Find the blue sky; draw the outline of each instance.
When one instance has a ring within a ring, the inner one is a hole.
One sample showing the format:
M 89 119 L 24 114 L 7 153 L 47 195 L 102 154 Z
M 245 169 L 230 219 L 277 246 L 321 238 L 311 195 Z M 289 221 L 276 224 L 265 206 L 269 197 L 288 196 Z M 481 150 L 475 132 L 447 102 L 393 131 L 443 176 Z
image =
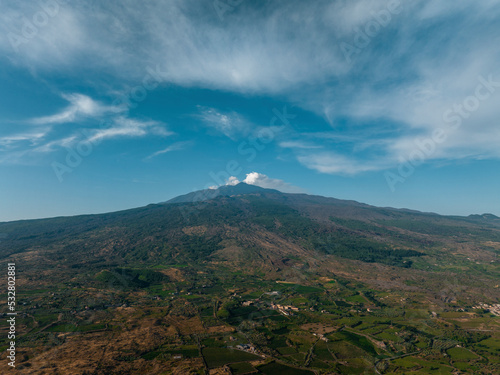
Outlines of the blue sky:
M 356 200 L 379 206 L 403 207 L 446 214 L 500 213 L 498 194 L 500 186 L 500 105 L 500 38 L 500 1 L 389 0 L 309 1 L 192 0 L 103 2 L 95 0 L 79 1 L 43 0 L 3 4 L 0 24 L 0 221 L 114 211 L 164 201 L 189 191 L 240 181 L 290 192 L 303 192 Z

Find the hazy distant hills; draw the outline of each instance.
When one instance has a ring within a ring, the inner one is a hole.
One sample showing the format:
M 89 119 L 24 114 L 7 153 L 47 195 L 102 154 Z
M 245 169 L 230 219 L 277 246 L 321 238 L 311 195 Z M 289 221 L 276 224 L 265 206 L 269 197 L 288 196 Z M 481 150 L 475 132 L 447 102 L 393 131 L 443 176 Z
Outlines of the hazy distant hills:
M 484 213 L 486 214 L 479 215 L 473 214 L 468 216 L 468 218 L 485 222 L 495 222 L 500 223 L 500 218 L 497 216 L 492 214 Z

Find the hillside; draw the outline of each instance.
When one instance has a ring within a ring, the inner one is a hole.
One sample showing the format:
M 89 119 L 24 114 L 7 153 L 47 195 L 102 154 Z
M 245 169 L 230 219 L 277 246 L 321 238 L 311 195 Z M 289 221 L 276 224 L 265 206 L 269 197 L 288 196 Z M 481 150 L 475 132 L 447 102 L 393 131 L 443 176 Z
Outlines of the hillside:
M 2 266 L 14 261 L 17 268 L 19 309 L 22 313 L 19 345 L 27 355 L 20 369 L 25 373 L 54 373 L 50 368 L 43 372 L 40 364 L 53 363 L 61 373 L 116 373 L 120 371 L 158 373 L 162 367 L 213 368 L 225 354 L 213 358 L 204 352 L 227 348 L 230 335 L 243 343 L 249 342 L 268 358 L 267 362 L 253 365 L 265 374 L 265 366 L 291 365 L 306 370 L 334 369 L 341 374 L 363 368 L 380 373 L 399 373 L 402 363 L 383 359 L 416 352 L 414 367 L 418 368 L 418 360 L 444 367 L 438 358 L 460 342 L 476 354 L 459 366 L 447 356 L 446 369 L 468 371 L 478 368 L 478 358 L 488 371 L 497 367 L 482 340 L 499 340 L 497 319 L 482 310 L 479 316 L 473 308 L 479 304 L 494 305 L 500 300 L 498 258 L 500 250 L 500 221 L 491 214 L 454 217 L 389 208 L 379 208 L 356 202 L 303 194 L 289 194 L 242 184 L 187 194 L 162 203 L 114 213 L 0 223 L 0 254 Z M 82 360 L 79 368 L 72 360 L 83 343 L 90 359 L 104 340 L 111 343 L 107 352 L 96 362 Z M 299 308 L 293 318 L 276 307 L 278 303 Z M 329 341 L 310 341 L 311 334 L 331 335 Z M 285 332 L 287 339 L 277 343 L 279 332 Z M 175 353 L 184 353 L 181 361 L 172 359 Z

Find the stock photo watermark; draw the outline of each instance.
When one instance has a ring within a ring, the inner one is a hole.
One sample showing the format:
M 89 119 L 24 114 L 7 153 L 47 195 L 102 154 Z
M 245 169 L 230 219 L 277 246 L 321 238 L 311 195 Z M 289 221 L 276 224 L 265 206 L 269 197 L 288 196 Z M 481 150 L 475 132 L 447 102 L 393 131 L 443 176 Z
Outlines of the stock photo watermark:
M 72 341 L 78 339 L 77 337 L 86 334 L 78 327 L 92 325 L 101 319 L 99 314 L 104 304 L 110 304 L 114 293 L 122 292 L 128 288 L 132 279 L 126 272 L 125 268 L 121 267 L 110 271 L 111 278 L 103 285 L 102 291 L 105 292 L 99 296 L 94 296 L 88 295 L 81 298 L 67 311 L 61 311 L 58 315 L 57 320 L 53 320 L 39 330 L 36 334 L 19 336 L 20 343 L 19 348 L 21 352 L 30 347 L 30 363 L 32 368 L 42 368 L 52 361 L 56 361 L 61 354 L 65 352 L 65 344 L 70 336 Z M 50 331 L 50 327 L 59 326 L 64 327 L 64 334 L 56 332 Z M 105 328 L 97 327 L 93 330 L 85 332 L 91 332 L 108 331 L 107 323 Z M 43 346 L 38 345 L 41 339 L 40 333 L 42 333 L 44 342 Z
M 443 112 L 442 120 L 447 126 L 436 128 L 431 135 L 425 138 L 418 138 L 414 140 L 415 147 L 399 164 L 396 171 L 392 172 L 385 172 L 384 176 L 391 192 L 395 192 L 398 184 L 406 182 L 415 172 L 416 168 L 432 157 L 437 151 L 439 146 L 445 143 L 449 136 L 460 129 L 464 121 L 470 118 L 474 112 L 478 111 L 481 106 L 481 103 L 486 101 L 492 97 L 500 87 L 500 81 L 495 81 L 495 78 L 490 74 L 487 79 L 479 75 L 477 85 L 473 95 L 468 96 L 460 103 L 456 103 L 450 108 Z
M 15 52 L 19 52 L 19 47 L 30 42 L 38 36 L 39 32 L 48 26 L 51 20 L 59 14 L 62 5 L 66 5 L 68 0 L 42 0 L 37 3 L 39 9 L 29 16 L 23 15 L 20 20 L 20 25 L 18 29 L 9 32 L 7 36 L 11 45 Z
M 16 359 L 16 318 L 17 314 L 16 307 L 16 264 L 13 262 L 7 264 L 7 278 L 8 282 L 7 291 L 8 291 L 7 302 L 9 312 L 6 314 L 8 318 L 7 321 L 9 329 L 7 336 L 8 339 L 7 358 L 9 360 L 8 365 L 13 368 L 15 367 Z
M 217 15 L 221 22 L 222 21 L 224 20 L 224 15 L 229 12 L 233 12 L 244 0 L 214 0 L 213 2 L 213 6 Z
M 256 135 L 252 135 L 238 145 L 237 149 L 240 156 L 248 156 L 244 159 L 248 162 L 252 161 L 257 157 L 258 152 L 262 152 L 266 147 L 270 143 L 276 138 L 276 135 L 290 125 L 290 120 L 295 119 L 297 115 L 288 113 L 288 109 L 285 105 L 281 111 L 276 108 L 272 110 L 274 114 L 269 123 L 269 127 L 265 128 L 259 130 Z M 236 177 L 243 172 L 243 168 L 238 160 L 232 159 L 227 162 L 225 169 L 215 172 L 209 172 L 210 182 L 205 185 L 205 188 L 193 196 L 192 203 L 198 203 L 215 197 L 216 191 L 213 186 L 223 186 L 229 181 L 231 177 Z M 189 215 L 204 208 L 203 203 L 191 206 L 182 206 L 180 209 L 185 220 L 189 220 Z
M 158 64 L 155 68 L 149 67 L 146 68 L 146 73 L 141 81 L 141 83 L 133 87 L 127 87 L 124 93 L 119 95 L 113 100 L 112 105 L 116 114 L 123 112 L 136 107 L 147 98 L 149 92 L 155 89 L 167 79 L 167 72 L 160 70 L 162 69 Z M 102 142 L 102 138 L 96 136 L 95 129 L 80 129 L 79 134 L 83 139 L 70 147 L 66 147 L 66 155 L 64 161 L 55 161 L 50 164 L 60 184 L 64 181 L 64 175 L 70 173 L 82 163 L 85 158 L 89 156 L 98 145 Z M 114 125 L 113 117 L 100 122 L 98 130 L 104 130 L 112 128 Z
M 258 153 L 265 149 L 267 144 L 271 143 L 275 138 L 278 133 L 282 131 L 285 127 L 290 125 L 289 120 L 294 119 L 297 115 L 289 114 L 286 105 L 281 112 L 275 108 L 273 110 L 274 116 L 270 119 L 269 127 L 265 128 L 259 130 L 256 135 L 249 136 L 246 140 L 241 142 L 238 146 L 238 154 L 242 156 L 248 156 L 244 159 L 248 162 L 251 162 L 257 157 Z M 207 186 L 208 187 L 213 186 L 213 182 L 218 186 L 225 184 L 231 176 L 237 176 L 242 172 L 242 168 L 240 164 L 237 160 L 230 160 L 226 165 L 226 169 L 216 173 L 212 172 L 208 173 L 212 180 Z M 276 127 L 277 120 L 281 121 L 281 125 Z
M 369 45 L 374 38 L 378 36 L 381 31 L 390 24 L 394 16 L 400 14 L 402 11 L 400 0 L 390 0 L 387 5 L 386 8 L 379 11 L 371 11 L 371 19 L 364 24 L 363 27 L 354 27 L 354 36 L 351 43 L 343 42 L 340 43 L 340 48 L 346 60 L 350 65 L 353 61 L 353 56 L 358 55 Z
M 81 129 L 79 133 L 85 137 L 74 145 L 70 147 L 66 147 L 66 154 L 64 162 L 56 161 L 51 162 L 51 166 L 60 184 L 64 181 L 64 176 L 66 173 L 70 173 L 82 163 L 85 157 L 87 157 L 93 152 L 94 148 L 100 144 L 102 140 L 101 138 L 95 138 L 88 129 Z M 100 129 L 110 128 L 112 126 L 112 122 L 101 121 L 100 125 Z
M 131 108 L 135 108 L 147 98 L 149 91 L 156 89 L 159 85 L 167 80 L 168 76 L 168 72 L 162 71 L 160 65 L 156 65 L 154 69 L 151 67 L 146 67 L 146 73 L 141 81 L 141 83 L 131 88 L 127 87 L 125 94 L 120 94 L 112 103 L 112 105 L 125 110 Z

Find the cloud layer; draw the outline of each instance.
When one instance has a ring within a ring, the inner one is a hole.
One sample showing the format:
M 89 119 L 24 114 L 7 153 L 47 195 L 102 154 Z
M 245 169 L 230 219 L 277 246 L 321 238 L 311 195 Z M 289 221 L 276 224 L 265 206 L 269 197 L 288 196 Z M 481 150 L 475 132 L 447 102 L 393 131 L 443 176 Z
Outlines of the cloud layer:
M 500 134 L 497 129 L 499 88 L 497 83 L 492 84 L 489 97 L 475 104 L 476 91 L 482 80 L 500 82 L 498 43 L 500 39 L 500 2 L 495 0 L 475 2 L 459 0 L 453 2 L 424 0 L 414 2 L 391 0 L 314 1 L 280 0 L 269 2 L 243 2 L 221 15 L 213 6 L 214 1 L 176 0 L 165 2 L 140 2 L 125 0 L 120 3 L 93 1 L 58 2 L 50 8 L 39 4 L 54 4 L 56 0 L 39 3 L 18 2 L 7 5 L 0 16 L 0 51 L 13 65 L 27 68 L 38 74 L 86 72 L 88 77 L 94 77 L 96 86 L 102 74 L 123 82 L 140 83 L 151 69 L 156 70 L 164 83 L 232 92 L 241 95 L 262 95 L 282 98 L 322 117 L 330 126 L 326 136 L 299 140 L 299 130 L 291 128 L 287 137 L 278 138 L 280 148 L 306 167 L 324 173 L 357 173 L 394 168 L 419 149 L 418 143 L 432 138 L 437 129 L 447 130 L 446 140 L 437 144 L 432 152 L 425 155 L 426 161 L 468 158 L 500 158 Z M 102 116 L 117 109 L 77 93 L 64 95 L 69 105 L 58 113 L 31 120 L 35 125 L 48 126 Z M 214 108 L 202 108 L 198 114 L 204 123 L 232 139 L 251 127 L 237 111 L 224 112 Z M 117 117 L 112 128 L 96 132 L 94 137 L 104 139 L 121 136 L 168 135 L 158 124 Z M 0 146 L 11 147 L 17 142 L 41 143 L 47 128 L 6 135 L 0 139 Z M 47 150 L 69 141 L 70 133 L 42 146 Z M 35 25 L 41 11 L 46 13 L 47 21 Z M 453 116 L 460 116 L 460 126 L 453 126 Z M 316 125 L 310 124 L 310 133 L 314 133 Z M 458 106 L 475 109 L 465 111 Z
M 253 172 L 246 174 L 246 178 L 242 181 L 241 181 L 235 176 L 231 176 L 225 184 L 234 186 L 242 182 L 251 185 L 259 186 L 259 187 L 278 190 L 282 192 L 291 193 L 302 193 L 305 191 L 300 188 L 292 185 L 282 180 L 268 177 L 267 175 L 256 172 Z
M 78 143 L 88 143 L 96 145 L 103 141 L 118 138 L 139 138 L 150 135 L 162 137 L 172 136 L 174 133 L 166 129 L 165 124 L 154 120 L 130 118 L 126 112 L 128 108 L 121 106 L 105 105 L 85 95 L 77 93 L 60 95 L 70 103 L 55 114 L 30 119 L 20 126 L 26 128 L 22 132 L 0 135 L 0 163 L 18 164 L 34 162 L 40 155 L 74 147 Z M 78 128 L 70 127 L 71 123 L 79 123 Z

